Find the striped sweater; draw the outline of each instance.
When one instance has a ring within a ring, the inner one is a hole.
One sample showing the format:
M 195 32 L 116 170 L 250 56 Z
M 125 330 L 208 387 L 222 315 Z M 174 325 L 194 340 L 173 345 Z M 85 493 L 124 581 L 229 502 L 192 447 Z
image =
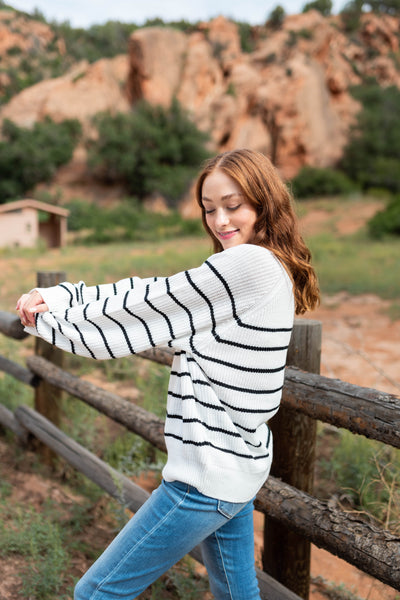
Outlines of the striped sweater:
M 293 324 L 294 306 L 292 284 L 286 270 L 269 250 L 245 243 L 212 256 L 199 267 L 169 277 L 145 279 L 134 277 L 111 284 L 89 287 L 82 282 L 78 284 L 65 283 L 49 288 L 39 290 L 49 308 L 48 312 L 36 315 L 36 328 L 26 328 L 30 332 L 67 351 L 96 359 L 106 359 L 134 354 L 156 346 L 169 346 L 175 350 L 168 391 L 165 436 L 168 454 L 162 476 L 168 481 L 179 480 L 194 486 L 204 495 L 232 502 L 246 502 L 255 495 L 268 476 L 272 458 L 272 441 L 267 422 L 278 410 L 283 385 L 286 354 Z

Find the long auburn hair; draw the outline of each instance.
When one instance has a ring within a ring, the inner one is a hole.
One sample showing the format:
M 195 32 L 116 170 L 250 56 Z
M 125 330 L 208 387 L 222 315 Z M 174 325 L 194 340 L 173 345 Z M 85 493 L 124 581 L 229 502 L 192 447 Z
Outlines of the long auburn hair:
M 202 189 L 204 181 L 214 170 L 219 169 L 232 178 L 240 187 L 247 200 L 255 207 L 258 216 L 254 227 L 255 233 L 254 238 L 249 243 L 265 247 L 274 253 L 283 264 L 291 277 L 294 287 L 296 314 L 301 314 L 316 307 L 319 302 L 320 296 L 317 278 L 311 263 L 311 254 L 299 231 L 298 222 L 293 205 L 293 197 L 270 160 L 263 153 L 247 149 L 238 149 L 220 154 L 206 161 L 197 181 L 196 188 L 196 199 L 202 211 L 203 226 L 213 241 L 215 253 L 223 250 L 221 243 L 212 233 L 207 224 L 205 211 L 202 201 Z

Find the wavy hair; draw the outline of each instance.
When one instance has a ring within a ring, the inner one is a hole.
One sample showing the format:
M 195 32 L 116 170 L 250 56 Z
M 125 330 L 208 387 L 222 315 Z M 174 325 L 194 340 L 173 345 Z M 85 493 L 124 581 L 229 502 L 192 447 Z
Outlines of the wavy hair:
M 298 222 L 293 205 L 293 197 L 274 166 L 266 156 L 259 152 L 247 149 L 240 149 L 222 153 L 206 161 L 197 181 L 196 188 L 196 199 L 202 211 L 203 226 L 213 241 L 215 253 L 224 250 L 219 240 L 214 237 L 206 222 L 205 210 L 202 201 L 202 189 L 204 181 L 214 170 L 219 169 L 232 178 L 240 187 L 247 200 L 255 207 L 258 216 L 254 227 L 255 233 L 254 237 L 249 243 L 262 246 L 272 251 L 283 264 L 291 277 L 294 287 L 296 314 L 301 314 L 316 307 L 319 303 L 320 295 L 316 274 L 311 263 L 311 254 L 299 231 Z

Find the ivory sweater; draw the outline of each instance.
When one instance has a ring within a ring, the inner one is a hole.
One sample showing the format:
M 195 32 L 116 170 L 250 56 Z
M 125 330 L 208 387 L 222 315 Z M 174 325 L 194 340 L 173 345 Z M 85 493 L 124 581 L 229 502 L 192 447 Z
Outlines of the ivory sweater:
M 145 279 L 133 277 L 111 284 L 89 287 L 82 282 L 78 284 L 65 283 L 49 288 L 39 290 L 49 308 L 48 312 L 36 315 L 36 328 L 25 328 L 30 332 L 67 351 L 96 359 L 106 359 L 134 354 L 156 346 L 171 346 L 175 351 L 168 391 L 165 433 L 168 457 L 162 476 L 168 481 L 179 480 L 194 486 L 203 494 L 226 501 L 245 502 L 255 495 L 268 476 L 272 458 L 272 441 L 267 422 L 278 410 L 283 384 L 286 355 L 294 319 L 294 300 L 291 280 L 282 265 L 270 251 L 258 246 L 243 244 L 213 255 L 199 267 L 169 277 Z

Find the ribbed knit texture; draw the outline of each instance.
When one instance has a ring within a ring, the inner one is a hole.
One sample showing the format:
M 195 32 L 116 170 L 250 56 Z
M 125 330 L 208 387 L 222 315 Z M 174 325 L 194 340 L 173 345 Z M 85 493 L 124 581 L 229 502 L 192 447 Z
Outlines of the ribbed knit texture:
M 266 423 L 278 410 L 283 385 L 286 354 L 293 325 L 294 307 L 292 284 L 283 266 L 268 250 L 252 245 L 240 245 L 211 256 L 202 266 L 164 278 L 141 279 L 134 277 L 111 284 L 89 287 L 82 282 L 78 284 L 64 283 L 54 287 L 39 290 L 50 310 L 36 317 L 36 328 L 26 328 L 30 333 L 40 336 L 64 350 L 92 358 L 103 359 L 126 356 L 157 346 L 169 346 L 176 350 L 169 384 L 165 430 L 168 457 L 162 476 L 168 481 L 179 480 L 194 486 L 208 496 L 232 502 L 246 502 L 255 495 L 268 476 L 272 458 L 272 441 L 270 431 Z

